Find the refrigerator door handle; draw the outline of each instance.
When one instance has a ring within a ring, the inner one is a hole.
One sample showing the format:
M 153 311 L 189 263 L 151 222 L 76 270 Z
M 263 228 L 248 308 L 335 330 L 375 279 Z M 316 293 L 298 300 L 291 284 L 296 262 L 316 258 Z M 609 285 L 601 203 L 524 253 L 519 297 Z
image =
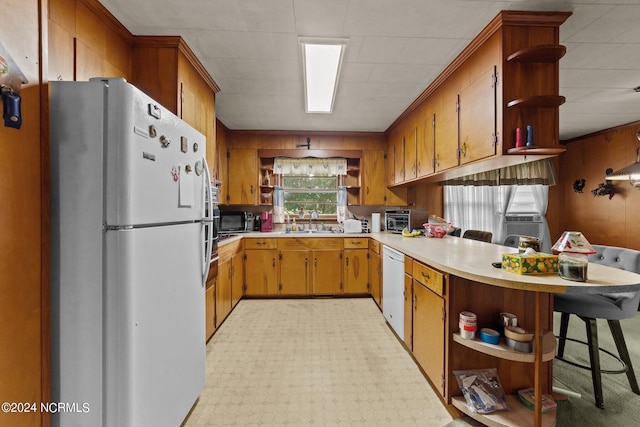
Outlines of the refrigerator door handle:
M 202 258 L 202 269 L 203 273 L 202 280 L 202 288 L 206 287 L 206 282 L 210 267 L 210 262 L 213 240 L 213 204 L 211 191 L 212 187 L 211 178 L 207 162 L 205 157 L 203 157 L 204 167 L 205 172 L 204 176 L 205 182 L 203 187 L 206 192 L 203 196 L 203 222 L 201 242 L 204 242 L 204 252 Z

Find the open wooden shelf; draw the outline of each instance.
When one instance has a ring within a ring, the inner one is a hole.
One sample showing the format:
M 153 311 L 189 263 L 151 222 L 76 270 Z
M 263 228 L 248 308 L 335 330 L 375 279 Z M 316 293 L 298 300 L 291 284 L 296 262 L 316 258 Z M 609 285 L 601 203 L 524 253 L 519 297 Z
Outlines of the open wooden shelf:
M 528 62 L 551 63 L 556 62 L 564 56 L 566 52 L 566 47 L 562 45 L 540 45 L 536 46 L 533 46 L 519 50 L 507 57 L 507 62 Z
M 453 406 L 465 414 L 487 426 L 494 427 L 528 426 L 533 425 L 534 416 L 534 412 L 523 405 L 516 395 L 507 395 L 507 400 L 510 410 L 508 411 L 501 411 L 488 414 L 481 414 L 472 412 L 469 408 L 463 396 L 453 396 L 451 399 Z M 550 427 L 556 425 L 556 409 L 542 414 L 542 427 Z
M 520 107 L 543 107 L 552 108 L 557 107 L 563 104 L 566 100 L 565 96 L 555 95 L 542 95 L 538 96 L 534 96 L 521 98 L 512 100 L 507 103 L 507 108 Z
M 477 338 L 472 340 L 462 338 L 459 332 L 454 332 L 453 337 L 454 341 L 466 347 L 485 354 L 506 360 L 529 363 L 535 363 L 535 352 L 529 353 L 525 353 L 516 351 L 507 346 L 501 337 L 500 344 L 495 345 L 486 343 Z M 556 338 L 550 330 L 543 335 L 543 348 L 542 361 L 547 362 L 554 359 L 556 351 Z
M 547 146 L 549 147 L 541 146 L 534 146 L 530 147 L 519 147 L 508 149 L 507 152 L 508 154 L 533 155 L 555 155 L 560 154 L 566 151 L 566 147 L 554 146 Z

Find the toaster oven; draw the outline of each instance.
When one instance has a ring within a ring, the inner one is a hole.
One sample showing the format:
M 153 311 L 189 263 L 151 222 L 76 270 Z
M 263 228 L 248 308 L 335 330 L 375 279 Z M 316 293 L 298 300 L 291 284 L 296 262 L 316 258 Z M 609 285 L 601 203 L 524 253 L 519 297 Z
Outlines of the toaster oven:
M 410 230 L 423 228 L 424 223 L 428 222 L 428 211 L 423 209 L 397 209 L 393 210 L 385 210 L 385 229 L 390 232 L 397 233 L 401 233 L 404 228 L 406 228 Z

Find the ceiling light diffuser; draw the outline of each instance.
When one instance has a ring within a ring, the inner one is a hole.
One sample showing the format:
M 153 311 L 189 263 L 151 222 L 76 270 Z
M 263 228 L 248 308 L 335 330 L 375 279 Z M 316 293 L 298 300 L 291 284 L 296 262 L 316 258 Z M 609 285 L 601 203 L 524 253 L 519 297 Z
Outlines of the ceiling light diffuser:
M 340 39 L 301 39 L 302 54 L 305 94 L 305 110 L 309 113 L 332 113 L 340 70 L 346 44 L 346 40 Z

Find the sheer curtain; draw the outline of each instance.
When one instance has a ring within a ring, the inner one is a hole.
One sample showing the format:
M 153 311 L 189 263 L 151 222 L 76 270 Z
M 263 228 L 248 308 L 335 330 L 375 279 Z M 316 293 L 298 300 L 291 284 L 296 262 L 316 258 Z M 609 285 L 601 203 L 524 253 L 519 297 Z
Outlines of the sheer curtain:
M 496 187 L 500 193 L 498 214 L 499 218 L 498 225 L 496 229 L 494 242 L 502 244 L 502 243 L 506 237 L 506 219 L 507 213 L 516 193 L 516 186 L 512 185 L 507 185 Z
M 499 242 L 496 239 L 496 232 L 499 228 L 501 218 L 497 210 L 500 198 L 498 188 L 494 186 L 480 186 L 460 185 L 454 186 L 444 185 L 444 196 L 445 218 L 455 226 L 460 228 L 464 231 L 470 229 L 489 231 L 494 233 L 493 242 Z
M 551 248 L 552 244 L 548 225 L 546 217 L 546 213 L 548 205 L 548 195 L 549 187 L 544 185 L 532 185 L 532 192 L 534 199 L 536 211 L 542 217 L 544 226 L 543 225 L 542 248 L 542 252 L 551 253 Z

